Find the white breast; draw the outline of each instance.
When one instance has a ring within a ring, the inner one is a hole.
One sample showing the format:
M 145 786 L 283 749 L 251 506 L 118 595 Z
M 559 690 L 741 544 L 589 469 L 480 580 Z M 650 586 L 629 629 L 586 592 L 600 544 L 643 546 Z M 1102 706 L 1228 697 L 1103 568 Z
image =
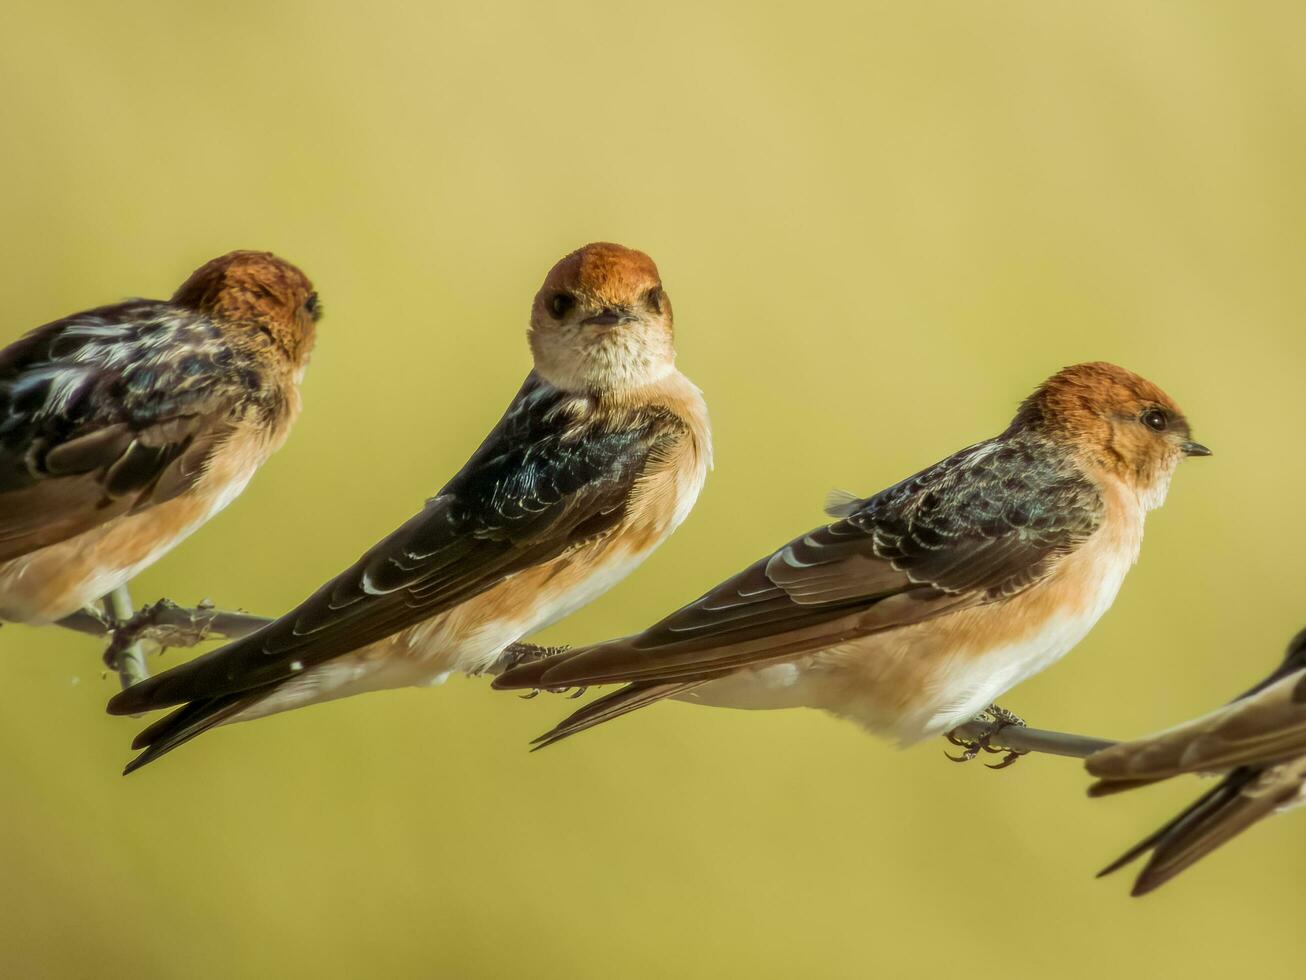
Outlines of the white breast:
M 1052 665 L 1077 645 L 1088 633 L 1110 606 L 1118 592 L 1128 566 L 1124 565 L 1103 576 L 1094 602 L 1082 613 L 1054 618 L 1042 629 L 1018 642 L 999 647 L 978 656 L 952 658 L 940 671 L 935 704 L 905 720 L 896 734 L 904 743 L 944 732 L 974 717 L 1015 686 Z
M 974 717 L 1017 684 L 1050 666 L 1082 640 L 1113 602 L 1137 555 L 1142 533 L 1142 510 L 1135 505 L 1116 514 L 1050 578 L 1013 599 L 957 613 L 911 627 L 857 639 L 795 661 L 741 671 L 683 694 L 682 700 L 725 707 L 754 708 L 818 707 L 855 721 L 871 731 L 892 736 L 905 745 L 944 731 Z M 1034 628 L 1022 632 L 1008 628 L 1032 616 L 1043 616 L 1049 589 L 1083 597 Z M 980 633 L 1014 636 L 1011 641 L 985 649 L 978 647 Z M 958 623 L 965 623 L 962 642 L 957 643 Z M 965 639 L 973 632 L 977 638 L 969 646 Z
M 1076 609 L 1050 618 L 1041 628 L 1030 632 L 1018 640 L 983 652 L 963 649 L 941 664 L 936 675 L 935 697 L 897 725 L 895 733 L 904 744 L 946 731 L 974 717 L 1012 688 L 1055 663 L 1082 640 L 1114 602 L 1127 573 L 1136 560 L 1142 536 L 1142 509 L 1124 526 L 1107 524 L 1070 560 L 1075 562 L 1072 589 L 1087 589 L 1090 595 Z M 1066 586 L 1055 578 L 1034 588 L 1061 588 Z

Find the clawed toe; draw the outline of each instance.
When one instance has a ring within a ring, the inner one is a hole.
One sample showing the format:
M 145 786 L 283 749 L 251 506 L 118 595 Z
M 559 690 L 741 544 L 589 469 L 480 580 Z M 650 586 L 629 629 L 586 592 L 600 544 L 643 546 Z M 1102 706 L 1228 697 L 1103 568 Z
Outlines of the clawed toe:
M 532 663 L 560 655 L 571 649 L 569 645 L 553 646 L 542 646 L 526 643 L 514 643 L 505 648 L 487 672 L 497 675 L 523 664 Z M 573 688 L 569 686 L 553 687 L 533 688 L 527 693 L 518 696 L 522 699 L 530 701 L 542 693 L 567 694 L 570 699 L 580 698 L 588 689 L 584 687 Z
M 519 642 L 510 644 L 504 648 L 492 665 L 482 671 L 496 675 L 506 672 L 520 665 L 535 662 L 564 653 L 570 649 L 570 645 L 544 646 L 528 643 Z
M 985 764 L 987 768 L 994 770 L 1004 769 L 1014 764 L 1018 759 L 1027 754 L 1027 752 L 1008 749 L 1003 759 L 999 762 L 995 764 Z M 988 750 L 996 753 L 1002 750 L 995 749 Z
M 958 728 L 944 734 L 948 742 L 963 749 L 961 755 L 953 755 L 945 751 L 945 756 L 951 761 L 961 763 L 969 762 L 975 759 L 981 751 L 992 754 L 1002 754 L 1003 758 L 996 764 L 985 764 L 987 768 L 998 770 L 1008 768 L 1027 752 L 1001 747 L 995 747 L 990 743 L 1006 727 L 1027 727 L 1023 719 L 1011 712 L 994 704 L 974 719 L 986 723 L 985 729 L 975 738 L 967 738 L 958 734 Z
M 520 699 L 528 700 L 533 699 L 542 693 L 561 694 L 569 692 L 568 699 L 574 700 L 584 695 L 588 688 L 583 686 L 574 689 L 566 687 L 535 688 L 526 694 L 519 695 Z
M 116 670 L 124 652 L 139 641 L 150 641 L 162 649 L 196 646 L 215 634 L 213 626 L 217 611 L 211 602 L 203 601 L 192 609 L 186 609 L 166 598 L 140 608 L 133 616 L 124 621 L 107 623 L 111 639 L 104 656 L 106 664 Z
M 961 763 L 972 761 L 982 749 L 989 750 L 988 741 L 990 734 L 986 732 L 976 739 L 966 739 L 959 735 L 956 730 L 948 731 L 944 736 L 949 743 L 964 750 L 960 755 L 954 755 L 945 751 L 945 757 L 954 762 Z
M 193 610 L 185 610 L 189 615 L 189 621 L 181 624 L 177 622 L 177 615 L 183 608 L 166 598 L 143 607 L 125 621 L 109 624 L 111 639 L 104 655 L 106 665 L 118 670 L 122 655 L 138 641 L 150 641 L 162 649 L 173 647 L 191 647 L 203 642 L 210 634 L 214 608 L 211 603 L 202 602 Z M 169 622 L 159 621 L 167 614 Z

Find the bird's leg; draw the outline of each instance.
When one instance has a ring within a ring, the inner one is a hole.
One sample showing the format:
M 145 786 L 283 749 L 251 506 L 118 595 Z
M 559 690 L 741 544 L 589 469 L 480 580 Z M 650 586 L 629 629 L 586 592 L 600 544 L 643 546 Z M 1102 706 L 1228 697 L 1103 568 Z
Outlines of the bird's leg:
M 183 607 L 165 598 L 141 609 L 121 623 L 99 607 L 89 606 L 53 623 L 58 626 L 97 637 L 109 636 L 117 631 L 135 632 L 134 638 L 153 640 L 163 647 L 189 647 L 211 638 L 237 639 L 252 634 L 272 620 L 249 613 L 219 610 L 207 599 L 192 608 Z
M 982 751 L 995 754 L 1006 753 L 1001 761 L 987 767 L 995 770 L 1007 768 L 1027 752 L 995 747 L 990 743 L 1005 727 L 1027 727 L 1025 721 L 1010 711 L 993 703 L 974 720 L 984 722 L 986 728 L 972 739 L 961 736 L 956 729 L 945 733 L 945 738 L 952 744 L 962 748 L 963 752 L 958 757 L 945 753 L 949 759 L 955 762 L 967 762 L 973 760 Z
M 563 653 L 570 649 L 570 645 L 547 646 L 521 642 L 516 642 L 506 646 L 495 661 L 486 669 L 486 673 L 497 675 L 522 664 L 530 663 Z
M 546 646 L 519 642 L 508 645 L 502 652 L 499 657 L 485 672 L 497 675 L 521 664 L 534 662 L 564 653 L 570 649 L 570 645 Z M 573 689 L 564 688 L 554 688 L 534 689 L 520 697 L 524 699 L 532 699 L 538 696 L 542 690 L 551 693 L 563 693 Z M 588 688 L 578 687 L 568 697 L 575 699 L 583 695 Z
M 208 600 L 201 601 L 195 608 L 184 608 L 169 600 L 163 599 L 130 613 L 130 602 L 124 607 L 128 613 L 124 618 L 118 609 L 114 609 L 114 618 L 104 621 L 103 631 L 111 637 L 105 656 L 106 664 L 120 671 L 124 654 L 144 641 L 152 642 L 161 649 L 191 647 L 213 637 L 236 639 L 253 633 L 269 622 L 267 618 L 245 613 L 220 611 Z M 59 624 L 75 628 L 82 627 L 63 619 Z
M 270 622 L 267 618 L 239 612 L 227 612 L 219 610 L 208 600 L 204 600 L 191 609 L 184 608 L 167 599 L 163 599 L 143 607 L 128 621 L 115 628 L 115 635 L 126 631 L 129 639 L 139 638 L 153 641 L 162 648 L 191 647 L 213 637 L 236 639 L 249 635 Z
M 944 733 L 945 738 L 950 744 L 962 748 L 963 752 L 955 756 L 945 751 L 945 756 L 951 761 L 961 763 L 972 761 L 982 749 L 987 747 L 991 733 L 987 730 L 974 739 L 964 738 L 955 729 Z
M 995 704 L 991 704 L 986 713 L 992 717 L 996 723 L 990 738 L 994 737 L 1007 727 L 1028 727 L 1026 722 L 1016 714 Z M 995 770 L 1007 768 L 1015 763 L 1019 758 L 1028 753 L 1008 748 L 995 748 L 990 745 L 986 745 L 985 750 L 992 753 L 1005 753 L 1001 761 L 987 767 Z

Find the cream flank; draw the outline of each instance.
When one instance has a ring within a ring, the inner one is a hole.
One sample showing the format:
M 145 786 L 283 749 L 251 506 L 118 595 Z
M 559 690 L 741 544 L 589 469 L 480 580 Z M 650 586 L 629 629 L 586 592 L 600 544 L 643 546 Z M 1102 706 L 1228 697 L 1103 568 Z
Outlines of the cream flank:
M 208 471 L 193 490 L 137 513 L 122 515 L 76 536 L 0 564 L 0 620 L 45 625 L 60 620 L 115 590 L 170 551 L 238 497 L 260 466 L 285 442 L 300 405 L 296 392 L 287 401 L 288 410 L 274 432 L 260 432 L 251 426 L 233 436 L 213 458 Z
M 379 690 L 442 684 L 452 672 L 479 674 L 493 667 L 505 647 L 553 624 L 602 595 L 629 574 L 674 532 L 693 508 L 711 463 L 711 445 L 706 408 L 699 390 L 674 368 L 652 384 L 623 394 L 623 400 L 631 404 L 662 405 L 674 411 L 689 430 L 672 450 L 651 464 L 631 499 L 626 520 L 610 534 L 546 563 L 511 576 L 485 592 L 445 612 L 362 649 L 305 670 L 302 675 L 279 685 L 269 696 L 233 716 L 226 723 L 249 720 L 308 704 Z
M 1117 480 L 1102 480 L 1106 511 L 1102 524 L 1089 540 L 1065 559 L 1047 579 L 1012 598 L 939 616 L 935 619 L 854 640 L 793 662 L 746 670 L 679 695 L 678 699 L 713 706 L 747 708 L 817 707 L 857 722 L 874 733 L 892 736 L 905 745 L 948 730 L 972 718 L 1008 690 L 1057 661 L 1082 640 L 1115 599 L 1126 574 L 1139 555 L 1145 512 L 1137 496 Z

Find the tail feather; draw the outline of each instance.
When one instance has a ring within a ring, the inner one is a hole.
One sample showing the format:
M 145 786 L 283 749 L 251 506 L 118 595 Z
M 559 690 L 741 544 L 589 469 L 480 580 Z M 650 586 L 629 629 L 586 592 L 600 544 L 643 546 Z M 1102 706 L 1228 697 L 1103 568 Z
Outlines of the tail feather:
M 542 688 L 547 686 L 544 681 L 544 674 L 569 656 L 571 651 L 537 659 L 519 662 L 494 678 L 490 686 L 497 690 L 505 690 L 529 688 Z
M 548 732 L 533 740 L 533 752 L 573 735 L 668 697 L 680 694 L 699 686 L 703 681 L 687 682 L 639 683 L 629 685 L 589 703 L 569 716 Z
M 1246 827 L 1270 813 L 1282 801 L 1270 794 L 1251 796 L 1243 790 L 1260 776 L 1261 770 L 1243 768 L 1235 771 L 1170 821 L 1126 852 L 1100 872 L 1099 877 L 1107 875 L 1123 867 L 1149 851 L 1151 856 L 1135 881 L 1132 894 L 1138 896 L 1148 893 L 1168 881 L 1236 835 Z
M 124 776 L 131 773 L 164 755 L 213 727 L 227 720 L 259 699 L 263 691 L 252 697 L 247 693 L 228 695 L 208 700 L 192 701 L 151 724 L 138 734 L 132 744 L 132 749 L 145 749 L 129 762 L 124 770 Z
M 1126 778 L 1106 778 L 1100 779 L 1091 785 L 1088 791 L 1088 795 L 1093 798 L 1109 796 L 1147 786 L 1163 781 L 1166 777 L 1157 776 L 1134 779 Z

